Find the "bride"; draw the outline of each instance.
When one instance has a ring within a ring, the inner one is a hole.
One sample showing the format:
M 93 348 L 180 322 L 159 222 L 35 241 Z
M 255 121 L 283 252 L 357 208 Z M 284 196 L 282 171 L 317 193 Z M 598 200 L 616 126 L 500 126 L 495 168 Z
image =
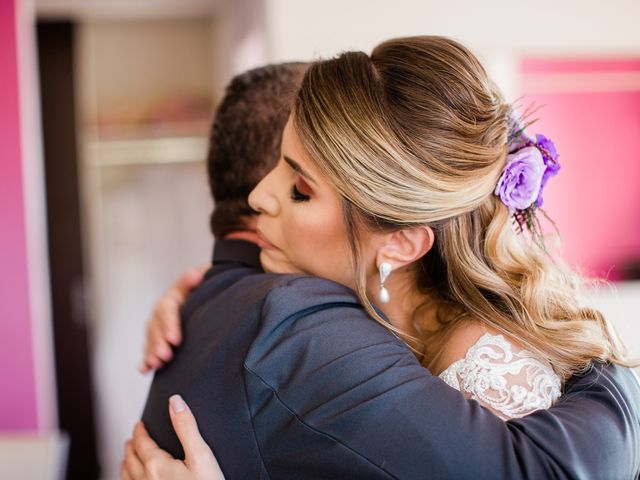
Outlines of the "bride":
M 257 224 L 263 269 L 268 272 L 308 274 L 326 278 L 353 288 L 369 315 L 403 339 L 425 367 L 505 420 L 551 406 L 560 396 L 563 380 L 588 368 L 593 361 L 625 364 L 620 345 L 600 312 L 580 305 L 580 278 L 546 250 L 539 220 L 545 186 L 560 168 L 553 143 L 543 135 L 529 136 L 476 58 L 464 46 L 443 37 L 424 36 L 390 40 L 376 47 L 371 55 L 351 51 L 331 60 L 314 63 L 307 71 L 283 135 L 281 161 L 250 194 L 249 203 L 259 214 Z M 172 398 L 172 416 L 181 415 L 190 432 L 179 437 L 183 443 L 198 446 L 198 474 L 181 462 L 161 457 L 176 469 L 170 478 L 215 478 L 222 475 L 209 448 L 198 438 L 196 423 L 179 397 Z M 135 455 L 128 445 L 127 455 Z

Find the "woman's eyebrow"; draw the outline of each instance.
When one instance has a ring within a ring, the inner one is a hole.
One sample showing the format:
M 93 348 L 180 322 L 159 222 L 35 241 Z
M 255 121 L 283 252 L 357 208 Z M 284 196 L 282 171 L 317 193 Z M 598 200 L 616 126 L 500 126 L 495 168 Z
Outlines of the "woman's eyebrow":
M 283 156 L 284 159 L 293 170 L 298 173 L 306 179 L 307 179 L 311 182 L 317 185 L 317 183 L 312 176 L 307 173 L 296 161 L 287 156 Z

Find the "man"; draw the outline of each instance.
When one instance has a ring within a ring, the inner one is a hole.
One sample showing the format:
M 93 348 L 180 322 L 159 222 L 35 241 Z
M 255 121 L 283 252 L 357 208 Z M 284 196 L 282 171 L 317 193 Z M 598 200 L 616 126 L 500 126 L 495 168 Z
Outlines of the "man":
M 226 88 L 225 94 L 216 111 L 210 134 L 207 162 L 208 179 L 215 206 L 210 218 L 210 228 L 216 240 L 212 261 L 217 265 L 232 261 L 261 269 L 259 261 L 258 237 L 255 231 L 255 214 L 247 203 L 247 197 L 256 184 L 276 165 L 280 152 L 281 133 L 288 118 L 292 101 L 306 69 L 306 63 L 292 62 L 275 65 L 269 65 L 249 71 L 235 77 Z M 143 373 L 158 368 L 173 356 L 170 344 L 158 335 L 157 342 L 148 342 L 145 359 L 139 368 Z M 203 270 L 192 269 L 156 304 L 156 309 L 175 306 L 173 295 L 182 299 L 181 289 L 189 290 L 201 281 Z M 181 334 L 179 330 L 167 332 L 175 347 L 179 342 Z M 239 242 L 234 240 L 244 240 L 252 243 Z
M 287 65 L 254 70 L 233 80 L 218 111 L 212 131 L 209 170 L 217 210 L 231 197 L 237 209 L 218 224 L 213 217 L 214 233 L 224 237 L 215 244 L 213 268 L 189 298 L 182 312 L 184 337 L 171 362 L 156 374 L 142 419 L 157 444 L 177 458 L 183 455 L 168 416 L 167 399 L 179 392 L 194 413 L 204 439 L 212 447 L 226 478 L 634 478 L 640 469 L 640 388 L 630 371 L 612 366 L 596 366 L 586 375 L 568 380 L 564 396 L 553 408 L 505 423 L 422 368 L 404 343 L 366 316 L 352 292 L 335 283 L 312 277 L 266 274 L 260 271 L 249 211 L 244 199 L 253 185 L 234 185 L 233 181 L 244 181 L 245 163 L 259 158 L 271 167 L 277 158 L 277 139 L 286 121 L 288 95 L 274 96 L 269 84 L 287 85 L 283 91 L 292 91 L 304 67 Z M 171 356 L 160 349 L 148 355 L 148 366 L 158 365 Z M 254 142 L 276 147 L 261 148 L 248 158 L 242 149 L 251 148 Z M 275 112 L 265 113 L 265 102 L 277 99 Z M 268 121 L 252 124 L 258 117 Z

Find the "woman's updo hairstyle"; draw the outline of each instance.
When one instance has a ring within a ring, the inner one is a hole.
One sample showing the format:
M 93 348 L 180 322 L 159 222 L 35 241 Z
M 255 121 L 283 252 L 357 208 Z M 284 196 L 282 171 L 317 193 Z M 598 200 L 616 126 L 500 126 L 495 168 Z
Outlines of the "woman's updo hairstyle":
M 358 295 L 369 313 L 384 325 L 395 330 L 376 313 L 366 295 L 366 268 L 361 259 L 358 233 L 364 228 L 373 231 L 391 231 L 409 226 L 428 225 L 435 231 L 435 246 L 415 267 L 417 287 L 434 292 L 443 308 L 439 320 L 443 332 L 470 317 L 515 338 L 526 348 L 547 358 L 560 374 L 566 375 L 586 368 L 593 359 L 623 361 L 614 336 L 600 312 L 581 306 L 579 296 L 580 278 L 536 247 L 520 240 L 512 227 L 510 211 L 493 193 L 506 160 L 511 108 L 474 55 L 462 45 L 444 37 L 422 36 L 394 39 L 378 45 L 370 56 L 360 52 L 348 52 L 330 60 L 317 62 L 308 69 L 293 108 L 294 127 L 310 157 L 343 197 L 343 205 L 357 272 L 356 282 Z

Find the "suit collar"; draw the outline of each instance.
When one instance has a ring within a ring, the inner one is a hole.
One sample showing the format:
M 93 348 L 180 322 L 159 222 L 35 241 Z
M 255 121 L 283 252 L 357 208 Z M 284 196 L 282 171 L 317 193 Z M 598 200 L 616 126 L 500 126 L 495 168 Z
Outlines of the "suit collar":
M 243 240 L 237 240 L 217 239 L 214 244 L 213 257 L 212 259 L 214 266 L 225 263 L 240 263 L 247 266 L 261 269 L 260 259 L 259 261 L 260 250 L 258 246 L 253 243 Z

